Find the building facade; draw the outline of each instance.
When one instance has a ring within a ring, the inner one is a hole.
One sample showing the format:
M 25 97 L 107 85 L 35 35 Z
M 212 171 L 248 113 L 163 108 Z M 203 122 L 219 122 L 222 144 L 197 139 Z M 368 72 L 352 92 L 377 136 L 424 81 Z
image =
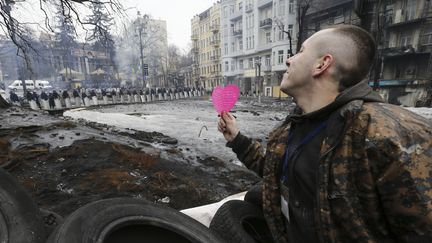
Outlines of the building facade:
M 362 26 L 373 35 L 377 43 L 377 52 L 375 64 L 369 76 L 369 84 L 378 90 L 382 97 L 390 103 L 408 106 L 430 106 L 432 101 L 432 13 L 431 1 L 426 0 L 388 0 L 376 1 L 328 0 L 319 0 L 312 3 L 305 17 L 304 37 L 306 38 L 321 29 L 340 24 L 350 24 Z
M 194 86 L 198 86 L 203 87 L 208 90 L 212 89 L 223 84 L 223 79 L 221 69 L 221 38 L 220 29 L 221 7 L 220 2 L 215 2 L 213 6 L 198 15 L 194 16 L 191 21 L 192 35 L 191 37 L 192 41 L 193 65 Z
M 296 43 L 293 37 L 296 32 L 296 21 L 295 0 L 221 0 L 222 15 L 221 19 L 222 43 L 222 67 L 225 83 L 233 83 L 238 85 L 241 89 L 241 93 L 263 93 L 268 96 L 283 96 L 279 90 L 279 85 L 283 74 L 286 70 L 285 60 L 292 54 L 296 47 Z
M 125 30 L 116 42 L 117 48 L 116 55 L 116 59 L 123 81 L 128 82 L 125 84 L 139 87 L 167 87 L 171 85 L 168 81 L 167 67 L 168 59 L 167 25 L 165 20 L 153 19 L 146 15 L 140 15 L 139 12 L 137 17 Z
M 387 100 L 392 103 L 410 106 L 431 106 L 432 98 L 432 6 L 431 1 L 423 0 L 402 0 L 390 1 L 385 1 L 380 10 L 383 14 L 384 18 L 382 22 L 382 47 L 380 51 L 382 65 L 382 69 L 380 75 L 380 91 Z

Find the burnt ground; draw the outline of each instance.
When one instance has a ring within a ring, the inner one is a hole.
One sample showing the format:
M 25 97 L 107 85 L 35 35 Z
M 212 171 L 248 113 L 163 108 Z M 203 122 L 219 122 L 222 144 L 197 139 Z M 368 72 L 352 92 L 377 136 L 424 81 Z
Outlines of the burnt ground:
M 258 177 L 246 169 L 213 157 L 195 157 L 193 163 L 184 156 L 176 144 L 176 140 L 157 132 L 117 131 L 112 128 L 93 123 L 67 121 L 60 117 L 55 118 L 42 113 L 13 107 L 8 109 L 0 109 L 0 165 L 8 170 L 28 191 L 39 206 L 65 216 L 87 203 L 101 199 L 116 197 L 136 197 L 167 205 L 176 209 L 183 209 L 202 205 L 218 201 L 229 195 L 243 191 L 259 181 Z M 163 143 L 164 149 L 156 148 L 149 143 Z M 171 155 L 161 157 L 161 152 Z

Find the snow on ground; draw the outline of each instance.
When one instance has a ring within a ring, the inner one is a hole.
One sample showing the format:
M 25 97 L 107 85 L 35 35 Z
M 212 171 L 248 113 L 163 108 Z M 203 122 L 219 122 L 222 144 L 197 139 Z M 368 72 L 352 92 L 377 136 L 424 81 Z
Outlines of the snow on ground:
M 226 161 L 232 161 L 238 164 L 239 162 L 230 148 L 225 147 L 226 142 L 222 135 L 217 130 L 217 126 L 218 116 L 209 100 L 182 100 L 126 105 L 120 105 L 105 107 L 95 110 L 89 110 L 67 111 L 63 115 L 75 119 L 83 119 L 94 122 L 101 123 L 125 129 L 126 128 L 149 132 L 155 131 L 160 132 L 168 136 L 178 139 L 180 148 L 185 148 L 183 151 L 191 158 L 201 155 L 200 153 L 221 158 Z M 239 101 L 234 109 L 238 124 L 242 132 L 247 135 L 264 140 L 270 131 L 284 118 L 288 114 L 283 114 L 279 111 L 258 107 L 251 108 L 249 104 Z M 253 112 L 246 112 L 246 110 L 253 110 L 258 112 L 259 116 Z
M 407 109 L 422 116 L 427 118 L 428 119 L 432 121 L 432 108 L 422 107 L 409 107 L 405 108 Z
M 184 148 L 184 153 L 192 159 L 203 154 L 218 157 L 226 161 L 232 161 L 238 164 L 239 162 L 232 151 L 225 146 L 225 141 L 222 135 L 217 130 L 217 125 L 218 117 L 210 101 L 202 99 L 196 100 L 182 100 L 124 105 L 109 106 L 98 109 L 70 111 L 65 112 L 64 116 L 70 117 L 76 119 L 84 119 L 90 121 L 109 125 L 125 129 L 126 128 L 149 132 L 155 131 L 160 132 L 171 137 L 178 139 L 180 148 Z M 236 105 L 234 109 L 234 114 L 237 118 L 238 125 L 243 133 L 254 138 L 258 138 L 264 141 L 269 132 L 287 115 L 283 108 L 279 110 L 262 107 L 251 106 L 249 102 L 240 100 Z M 406 108 L 427 118 L 432 120 L 432 108 Z

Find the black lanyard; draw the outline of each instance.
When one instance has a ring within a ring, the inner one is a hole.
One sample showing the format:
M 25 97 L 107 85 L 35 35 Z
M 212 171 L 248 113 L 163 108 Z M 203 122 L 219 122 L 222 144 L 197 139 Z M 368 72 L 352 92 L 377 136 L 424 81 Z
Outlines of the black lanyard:
M 307 144 L 308 143 L 315 137 L 326 127 L 327 123 L 327 121 L 323 121 L 325 122 L 320 123 L 314 130 L 310 132 L 301 140 L 299 144 L 295 145 L 296 144 L 292 144 L 293 134 L 293 129 L 291 129 L 288 136 L 287 145 L 284 156 L 284 161 L 282 171 L 281 181 L 285 184 L 288 180 L 288 165 L 290 160 L 293 159 L 294 155 L 298 152 L 299 148 Z

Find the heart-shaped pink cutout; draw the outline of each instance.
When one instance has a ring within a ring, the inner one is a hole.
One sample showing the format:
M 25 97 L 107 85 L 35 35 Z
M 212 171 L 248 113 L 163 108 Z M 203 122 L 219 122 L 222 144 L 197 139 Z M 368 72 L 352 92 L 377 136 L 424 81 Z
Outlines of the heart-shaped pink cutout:
M 224 88 L 220 87 L 216 87 L 212 93 L 212 101 L 213 105 L 218 113 L 219 115 L 223 112 L 230 112 L 236 103 L 239 97 L 240 93 L 240 92 L 239 88 L 235 85 L 228 85 Z

